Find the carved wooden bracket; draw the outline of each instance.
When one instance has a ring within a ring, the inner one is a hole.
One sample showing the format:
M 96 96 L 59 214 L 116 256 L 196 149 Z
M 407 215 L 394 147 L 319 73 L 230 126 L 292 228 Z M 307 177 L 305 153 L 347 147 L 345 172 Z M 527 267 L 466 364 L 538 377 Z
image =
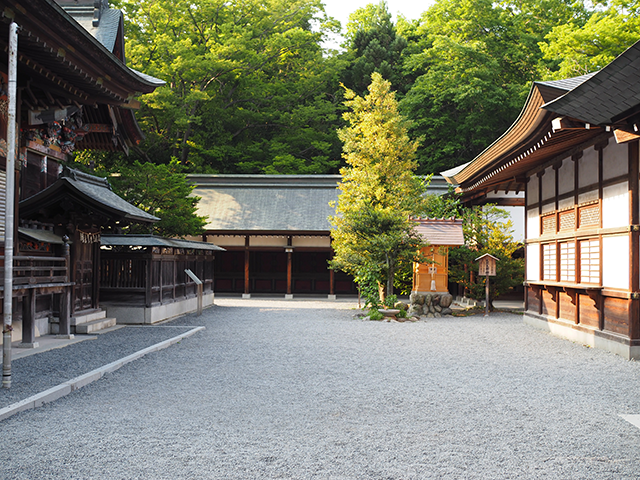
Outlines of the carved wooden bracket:
M 574 289 L 575 288 L 564 287 L 564 290 L 570 298 L 571 300 L 571 304 L 575 306 L 577 305 L 578 299 L 578 290 Z
M 599 290 L 592 289 L 588 289 L 587 292 L 588 295 L 594 303 L 594 306 L 598 309 L 600 309 L 602 298 L 601 294 Z

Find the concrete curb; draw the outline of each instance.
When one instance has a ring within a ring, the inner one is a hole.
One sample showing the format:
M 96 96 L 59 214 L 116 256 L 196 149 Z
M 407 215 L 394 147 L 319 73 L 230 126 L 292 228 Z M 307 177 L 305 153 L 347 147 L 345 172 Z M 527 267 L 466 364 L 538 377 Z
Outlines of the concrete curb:
M 0 421 L 22 411 L 33 409 L 58 399 L 95 381 L 101 378 L 104 374 L 112 372 L 127 364 L 144 356 L 149 353 L 164 349 L 194 334 L 199 331 L 204 330 L 205 326 L 199 326 L 192 329 L 182 334 L 146 348 L 82 375 L 61 384 L 57 386 L 0 409 Z

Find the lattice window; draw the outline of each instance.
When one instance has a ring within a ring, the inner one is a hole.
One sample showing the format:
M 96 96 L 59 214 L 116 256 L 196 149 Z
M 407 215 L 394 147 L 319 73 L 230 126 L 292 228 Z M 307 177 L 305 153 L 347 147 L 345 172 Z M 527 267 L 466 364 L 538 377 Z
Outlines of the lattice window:
M 596 227 L 600 225 L 600 209 L 598 204 L 587 206 L 579 208 L 579 215 L 580 227 L 591 226 L 596 226 Z
M 575 268 L 576 263 L 575 248 L 575 242 L 565 242 L 560 244 L 560 281 L 567 282 L 575 282 L 576 275 Z
M 556 244 L 555 243 L 551 244 L 543 244 L 543 279 L 545 280 L 556 281 Z
M 554 233 L 556 232 L 556 214 L 551 214 L 553 215 L 549 215 L 542 218 L 542 232 L 543 234 Z
M 591 240 L 585 240 L 580 242 L 580 283 L 600 283 L 600 241 L 596 239 Z
M 573 230 L 576 228 L 576 217 L 575 210 L 568 210 L 570 211 L 563 212 L 559 214 L 560 231 Z

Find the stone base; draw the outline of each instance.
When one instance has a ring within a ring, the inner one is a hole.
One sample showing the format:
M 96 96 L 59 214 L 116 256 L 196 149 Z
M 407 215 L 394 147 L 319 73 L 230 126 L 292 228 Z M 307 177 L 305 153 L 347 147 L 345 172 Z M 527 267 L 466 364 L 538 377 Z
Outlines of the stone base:
M 63 339 L 70 340 L 75 338 L 75 336 L 74 334 L 64 335 L 59 334 L 54 338 L 59 339 Z
M 547 332 L 557 337 L 561 338 L 590 347 L 607 351 L 621 356 L 626 359 L 640 359 L 640 346 L 635 346 L 629 345 L 629 338 L 613 334 L 608 332 L 604 333 L 599 331 L 582 326 L 579 329 L 572 326 L 573 324 L 562 320 L 546 318 L 526 312 L 523 317 L 524 323 L 533 327 Z
M 337 296 L 334 294 L 329 294 L 327 298 L 329 299 L 327 300 L 337 300 Z
M 150 307 L 104 303 L 100 305 L 107 313 L 107 317 L 117 318 L 117 324 L 154 324 L 180 315 L 197 311 L 198 307 L 197 297 L 192 297 L 186 299 L 166 304 L 157 305 Z M 203 308 L 213 305 L 214 297 L 213 293 L 203 294 Z
M 285 300 L 293 300 L 293 294 L 285 294 Z
M 251 294 L 243 293 L 242 296 L 243 299 L 249 299 L 251 298 Z
M 30 349 L 37 348 L 39 347 L 39 343 L 38 342 L 34 342 L 32 343 L 21 343 L 17 345 L 17 348 Z

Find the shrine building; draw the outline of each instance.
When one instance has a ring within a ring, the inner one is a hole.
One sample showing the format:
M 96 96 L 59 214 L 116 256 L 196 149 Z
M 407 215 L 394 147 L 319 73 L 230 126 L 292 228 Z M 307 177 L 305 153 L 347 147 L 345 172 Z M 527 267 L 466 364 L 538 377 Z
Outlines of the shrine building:
M 614 352 L 626 358 L 640 358 L 640 231 L 639 162 L 640 90 L 640 43 L 636 43 L 599 72 L 564 80 L 535 82 L 518 119 L 505 133 L 470 163 L 443 174 L 452 183 L 457 185 L 467 205 L 484 202 L 498 192 L 524 191 L 526 263 L 524 322 L 573 341 Z
M 73 151 L 85 149 L 128 152 L 136 147 L 143 138 L 133 112 L 140 105 L 135 96 L 152 92 L 165 82 L 129 68 L 125 63 L 122 11 L 109 8 L 107 0 L 0 0 L 0 156 L 0 262 L 5 263 L 8 231 L 5 227 L 5 202 L 8 178 L 15 177 L 15 222 L 12 229 L 13 287 L 13 323 L 6 331 L 25 348 L 37 347 L 37 336 L 57 333 L 67 338 L 75 333 L 87 333 L 116 324 L 116 319 L 107 317 L 101 297 L 114 301 L 113 292 L 127 288 L 128 313 L 135 306 L 145 309 L 137 318 L 157 319 L 159 313 L 166 316 L 177 314 L 169 305 L 187 302 L 195 295 L 195 283 L 185 276 L 183 269 L 189 269 L 202 275 L 213 275 L 213 252 L 220 249 L 213 245 L 144 238 L 124 246 L 118 238 L 121 228 L 132 223 L 151 224 L 159 219 L 129 204 L 114 193 L 106 180 L 62 166 Z M 16 103 L 16 146 L 15 171 L 7 172 L 8 138 L 9 31 L 14 32 L 17 46 Z M 212 298 L 212 276 L 204 282 L 206 293 Z M 105 233 L 111 234 L 107 243 L 102 240 Z

